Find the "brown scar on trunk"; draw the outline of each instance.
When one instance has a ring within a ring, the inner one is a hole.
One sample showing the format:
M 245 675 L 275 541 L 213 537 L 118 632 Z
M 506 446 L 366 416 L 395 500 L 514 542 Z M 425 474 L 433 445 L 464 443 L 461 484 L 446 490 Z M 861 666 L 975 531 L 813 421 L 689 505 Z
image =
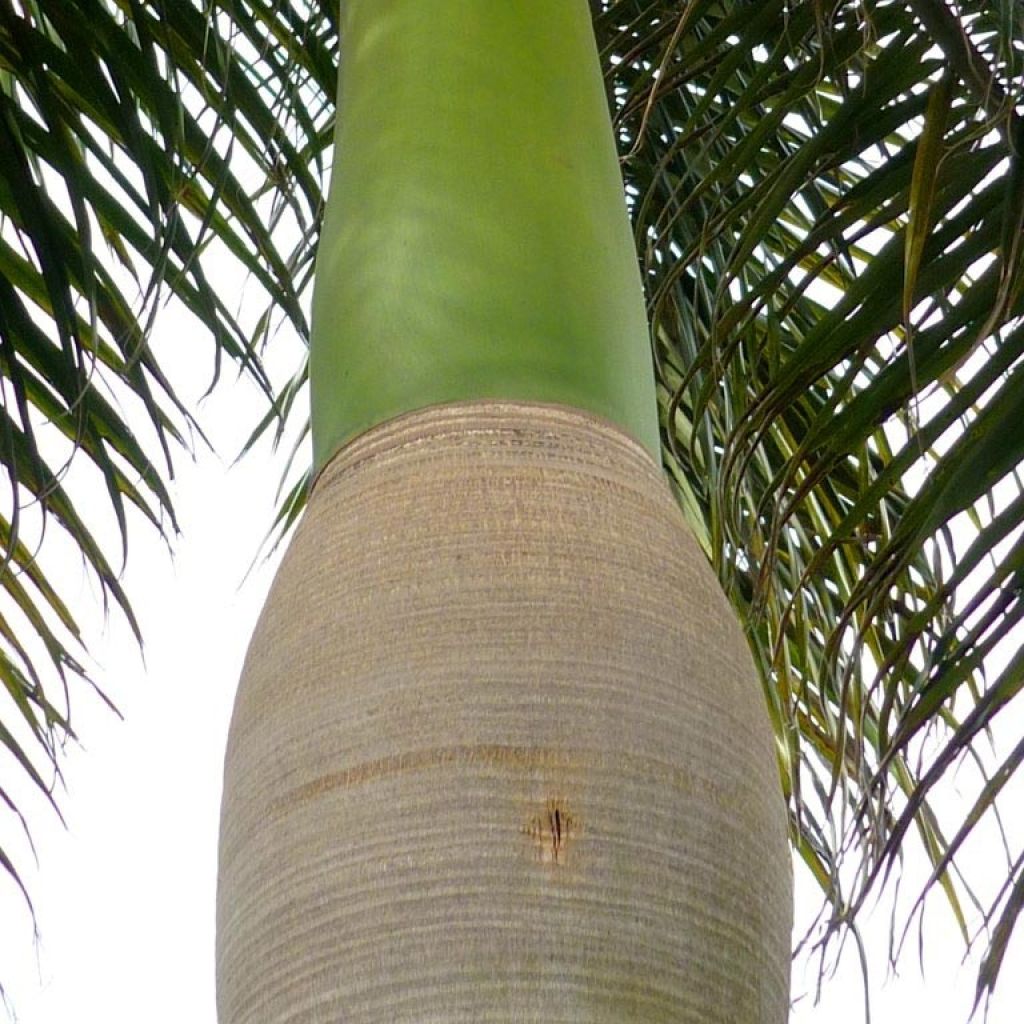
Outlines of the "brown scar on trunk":
M 570 846 L 582 831 L 582 824 L 578 816 L 573 814 L 567 809 L 565 801 L 560 798 L 550 798 L 546 803 L 543 811 L 532 817 L 521 829 L 522 833 L 532 838 L 535 844 L 538 858 L 541 863 L 561 866 L 566 864 Z

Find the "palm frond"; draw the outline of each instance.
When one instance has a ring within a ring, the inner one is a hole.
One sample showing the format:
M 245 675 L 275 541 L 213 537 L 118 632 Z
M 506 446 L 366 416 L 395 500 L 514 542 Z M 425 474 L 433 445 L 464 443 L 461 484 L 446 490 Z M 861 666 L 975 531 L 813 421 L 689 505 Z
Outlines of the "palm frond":
M 984 679 L 1024 612 L 1014 581 L 1022 509 L 1017 499 L 995 514 L 986 510 L 997 489 L 1015 482 L 1024 446 L 1015 424 L 1024 410 L 1020 362 L 1024 307 L 1021 248 L 1021 13 L 996 20 L 992 4 L 962 5 L 959 16 L 943 3 L 768 3 L 613 3 L 594 5 L 616 115 L 638 249 L 648 286 L 666 431 L 666 461 L 750 634 L 778 735 L 780 764 L 791 804 L 794 843 L 828 892 L 836 923 L 852 921 L 872 887 L 890 870 L 908 833 L 916 831 L 963 929 L 965 888 L 953 880 L 952 857 L 972 827 L 993 807 L 1001 785 L 986 784 L 962 829 L 948 842 L 930 800 L 942 779 L 965 758 L 1020 685 L 1020 658 Z M 992 987 L 1005 939 L 1022 906 L 1017 884 L 996 898 L 993 942 L 979 979 L 979 995 Z M 975 522 L 969 570 L 948 531 L 969 516 Z M 1013 756 L 993 778 L 1005 778 Z
M 321 204 L 322 167 L 291 143 L 280 99 L 256 78 L 261 59 L 287 67 L 281 38 L 322 59 L 334 48 L 260 19 L 220 19 L 204 5 L 76 0 L 1 0 L 0 19 L 0 459 L 8 479 L 0 515 L 0 676 L 6 696 L 0 747 L 52 805 L 61 745 L 73 734 L 69 702 L 81 681 L 96 685 L 84 667 L 84 636 L 56 581 L 55 552 L 68 537 L 137 635 L 139 629 L 117 565 L 126 556 L 132 508 L 163 535 L 176 528 L 169 487 L 173 450 L 202 432 L 147 341 L 154 316 L 171 296 L 211 335 L 211 387 L 215 386 L 225 356 L 262 389 L 273 414 L 275 395 L 260 358 L 260 347 L 281 320 L 305 335 L 301 271 L 277 239 L 313 231 Z M 267 314 L 243 319 L 211 279 L 226 258 L 237 262 L 265 297 Z M 110 528 L 83 510 L 97 488 L 104 492 L 122 545 L 120 554 L 98 540 Z M 328 115 L 289 101 L 302 130 L 317 139 Z M 16 854 L 0 847 L 0 863 L 20 886 Z M 13 822 L 24 823 L 9 786 L 0 791 Z M 296 188 L 286 193 L 277 189 L 282 164 L 289 165 Z M 66 537 L 60 542 L 45 527 L 53 522 Z

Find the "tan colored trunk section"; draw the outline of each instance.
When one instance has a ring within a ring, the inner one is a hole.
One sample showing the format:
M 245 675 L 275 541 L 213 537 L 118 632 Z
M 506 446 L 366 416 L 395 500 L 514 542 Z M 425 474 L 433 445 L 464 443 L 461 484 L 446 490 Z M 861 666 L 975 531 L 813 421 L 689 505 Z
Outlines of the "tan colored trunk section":
M 324 471 L 271 591 L 247 656 L 228 745 L 221 839 L 218 908 L 218 1000 L 220 1024 L 340 1024 L 344 1022 L 692 1022 L 702 1024 L 784 1024 L 788 1011 L 791 875 L 783 806 L 761 694 L 740 628 L 657 469 L 643 450 L 615 428 L 573 410 L 474 402 L 410 414 L 357 438 Z

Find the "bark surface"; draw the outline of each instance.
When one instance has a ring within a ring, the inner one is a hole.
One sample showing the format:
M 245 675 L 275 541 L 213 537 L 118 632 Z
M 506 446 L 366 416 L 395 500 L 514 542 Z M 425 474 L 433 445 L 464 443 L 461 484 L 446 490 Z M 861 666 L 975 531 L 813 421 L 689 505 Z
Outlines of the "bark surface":
M 220 1024 L 311 1024 L 315 1022 L 699 1022 L 703 1024 L 783 1024 L 787 1017 L 792 883 L 785 815 L 762 698 L 742 632 L 657 468 L 639 445 L 594 416 L 554 407 L 471 402 L 408 414 L 350 442 L 321 475 L 258 624 L 240 684 L 226 760 L 218 904 L 218 1003 Z

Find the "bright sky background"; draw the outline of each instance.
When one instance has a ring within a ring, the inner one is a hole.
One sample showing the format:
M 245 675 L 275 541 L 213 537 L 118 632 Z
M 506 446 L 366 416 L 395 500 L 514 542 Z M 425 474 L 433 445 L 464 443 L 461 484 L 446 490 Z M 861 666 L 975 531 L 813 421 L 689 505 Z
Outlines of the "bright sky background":
M 230 385 L 204 409 L 221 457 L 202 452 L 195 464 L 180 458 L 174 496 L 184 534 L 173 560 L 147 530 L 134 530 L 126 579 L 146 636 L 145 668 L 125 627 L 114 616 L 105 627 L 98 612 L 89 623 L 95 659 L 126 719 L 123 723 L 82 690 L 73 713 L 83 746 L 69 749 L 65 764 L 68 791 L 60 801 L 69 825 L 67 831 L 37 801 L 31 806 L 39 868 L 22 859 L 38 915 L 40 942 L 33 945 L 28 916 L 10 884 L 0 884 L 0 976 L 19 1024 L 92 1024 L 215 1024 L 213 960 L 216 847 L 222 757 L 233 693 L 247 641 L 272 575 L 267 564 L 242 581 L 271 521 L 280 463 L 271 464 L 264 449 L 236 467 L 229 467 L 257 410 L 247 385 Z M 902 962 L 900 979 L 885 979 L 886 913 L 878 914 L 869 929 L 873 1010 L 875 1022 L 958 1024 L 966 1020 L 973 995 L 974 964 L 960 967 L 960 949 L 950 915 L 936 898 L 928 914 L 927 987 L 921 983 L 914 943 Z M 813 1006 L 814 970 L 795 967 L 793 994 L 800 997 L 790 1024 L 859 1024 L 863 1017 L 860 975 L 852 943 L 839 979 L 827 986 L 822 1004 Z M 989 1017 L 990 1024 L 1020 1024 L 1024 999 L 1023 944 L 1018 937 Z M 161 322 L 161 345 L 185 349 L 178 373 L 189 371 L 201 391 L 209 368 L 206 350 L 190 346 L 191 327 L 167 315 Z M 95 604 L 94 588 L 82 588 L 78 608 Z M 802 914 L 814 905 L 814 893 L 801 885 Z M 77 562 L 67 567 L 73 582 L 83 577 Z

